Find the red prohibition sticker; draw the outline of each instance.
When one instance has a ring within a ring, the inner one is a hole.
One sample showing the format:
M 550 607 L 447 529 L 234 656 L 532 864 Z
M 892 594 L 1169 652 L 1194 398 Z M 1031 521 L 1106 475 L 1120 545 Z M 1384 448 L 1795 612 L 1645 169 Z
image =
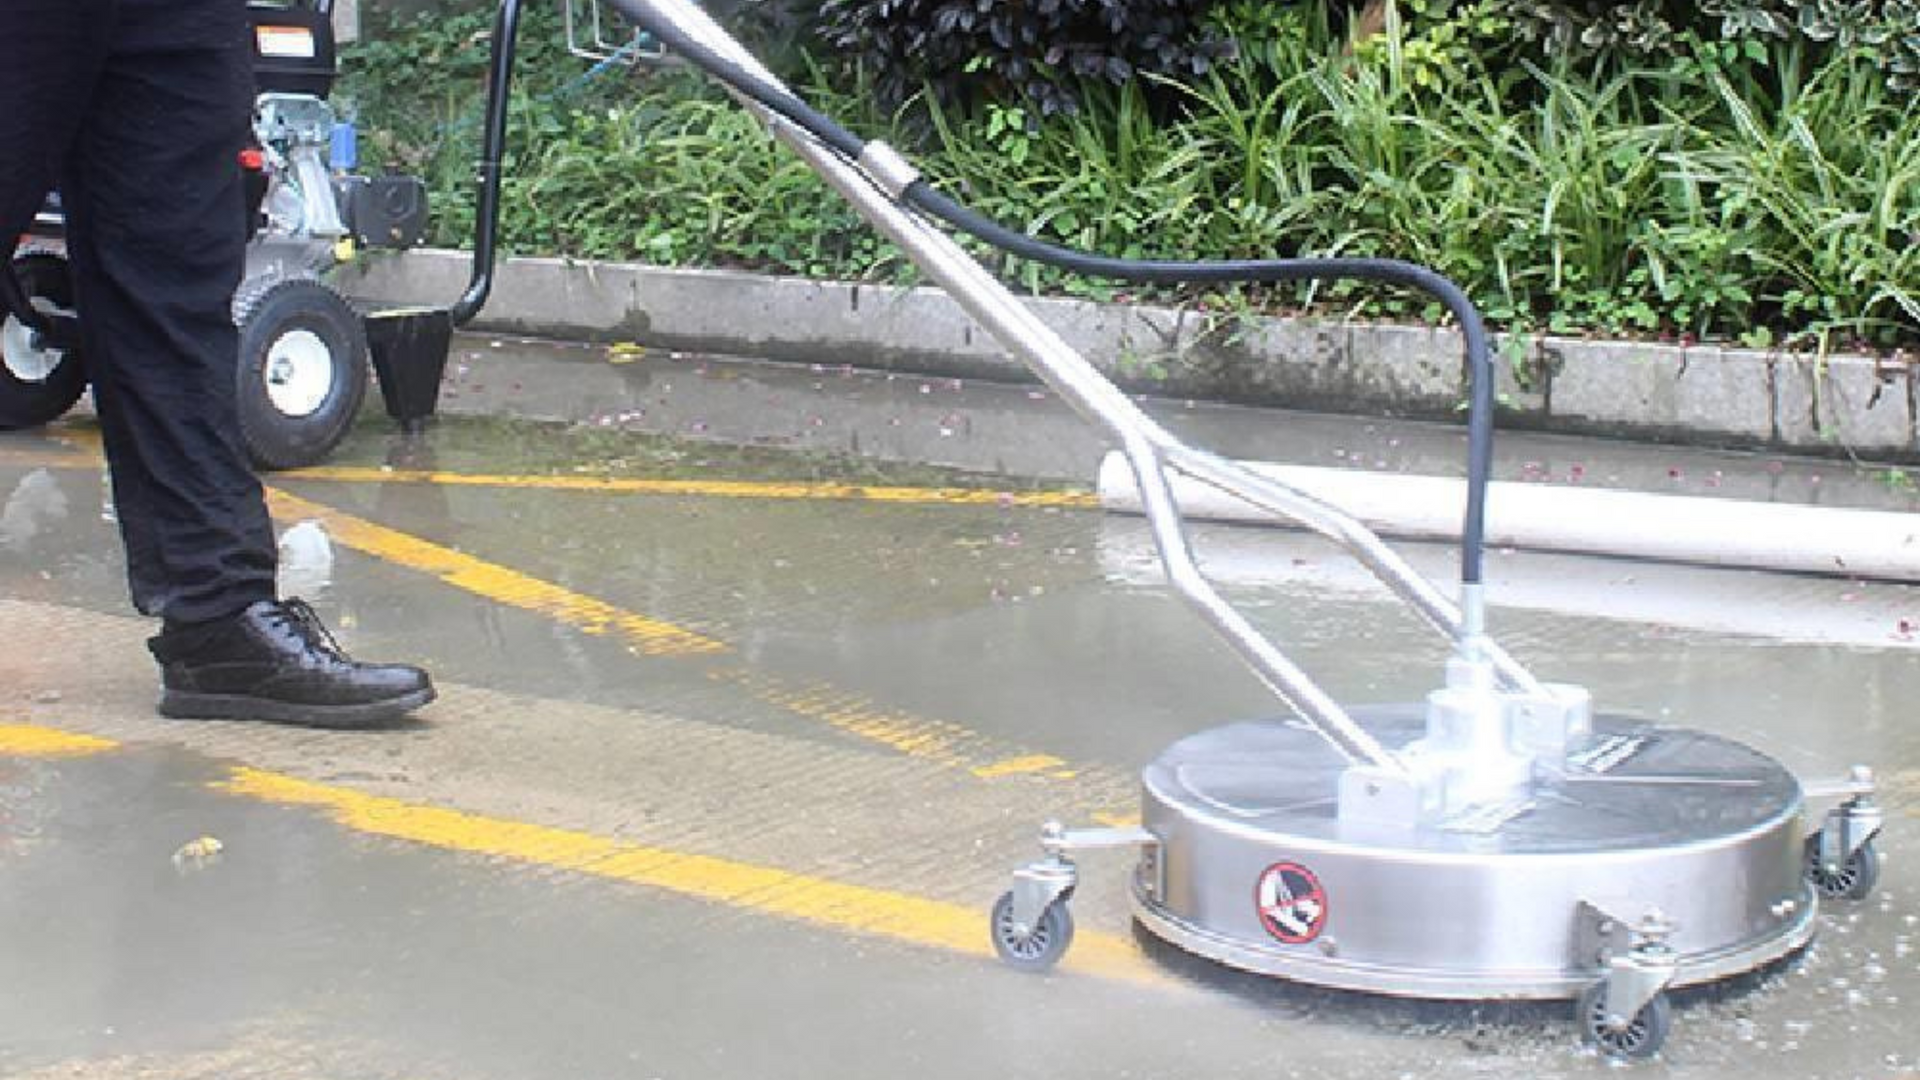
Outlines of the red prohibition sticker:
M 1325 891 L 1316 875 L 1305 867 L 1294 862 L 1280 862 L 1269 867 L 1260 875 L 1255 892 L 1256 906 L 1261 922 L 1272 936 L 1285 944 L 1302 944 L 1313 941 L 1323 930 L 1329 911 Z

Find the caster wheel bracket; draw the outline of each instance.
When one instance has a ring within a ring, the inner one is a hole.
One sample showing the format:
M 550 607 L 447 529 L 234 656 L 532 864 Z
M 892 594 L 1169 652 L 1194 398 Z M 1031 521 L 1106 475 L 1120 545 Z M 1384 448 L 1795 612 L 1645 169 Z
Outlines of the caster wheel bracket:
M 1013 873 L 1012 902 L 1013 929 L 1020 934 L 1031 934 L 1049 907 L 1071 895 L 1077 884 L 1077 866 L 1063 856 L 1052 856 L 1047 859 L 1022 867 Z
M 1835 873 L 1883 829 L 1884 813 L 1870 794 L 1855 795 L 1827 812 L 1818 834 L 1819 860 L 1826 872 Z
M 1667 944 L 1677 925 L 1660 911 L 1649 907 L 1636 922 L 1615 916 L 1593 902 L 1580 904 L 1578 964 L 1594 964 L 1602 970 L 1598 998 L 1605 1012 L 1597 1020 L 1603 1030 L 1622 1033 L 1666 988 L 1678 972 L 1679 955 Z
M 1637 949 L 1610 961 L 1604 981 L 1605 1026 L 1614 1031 L 1625 1030 L 1639 1014 L 1661 994 L 1671 982 L 1678 969 L 1676 954 L 1662 946 L 1655 950 Z

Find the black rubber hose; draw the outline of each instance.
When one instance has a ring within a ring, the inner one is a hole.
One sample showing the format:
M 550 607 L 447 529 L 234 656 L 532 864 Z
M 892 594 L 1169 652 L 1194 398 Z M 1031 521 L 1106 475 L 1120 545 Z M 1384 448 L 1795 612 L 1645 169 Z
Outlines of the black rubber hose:
M 1399 260 L 1368 258 L 1312 258 L 1188 262 L 1121 259 L 1053 245 L 1008 228 L 955 202 L 921 180 L 909 185 L 902 200 L 917 209 L 1010 254 L 1085 275 L 1131 281 L 1165 283 L 1222 282 L 1276 282 L 1337 279 L 1382 281 L 1423 291 L 1437 298 L 1460 325 L 1469 372 L 1470 396 L 1468 415 L 1468 498 L 1462 538 L 1462 580 L 1471 585 L 1481 583 L 1486 489 L 1491 467 L 1494 378 L 1485 323 L 1468 296 L 1456 283 L 1430 268 Z
M 1494 378 L 1485 323 L 1465 292 L 1448 278 L 1424 266 L 1398 260 L 1363 258 L 1323 258 L 1192 262 L 1128 260 L 1053 245 L 1008 228 L 957 203 L 921 180 L 910 185 L 900 198 L 908 205 L 1013 255 L 1085 275 L 1140 282 L 1272 282 L 1337 279 L 1382 281 L 1424 291 L 1438 299 L 1460 324 L 1469 371 L 1470 395 L 1468 414 L 1468 496 L 1463 529 L 1461 579 L 1475 586 L 1483 580 L 1484 516 L 1491 461 Z M 796 125 L 852 163 L 859 162 L 865 142 L 821 112 L 714 51 L 633 0 L 610 0 L 628 19 L 715 78 Z

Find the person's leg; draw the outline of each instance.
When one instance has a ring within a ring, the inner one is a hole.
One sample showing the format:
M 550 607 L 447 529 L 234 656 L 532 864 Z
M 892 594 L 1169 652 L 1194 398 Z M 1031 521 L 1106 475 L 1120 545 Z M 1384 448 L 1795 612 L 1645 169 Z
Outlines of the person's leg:
M 246 143 L 252 102 L 251 53 L 242 0 L 109 0 L 115 12 L 112 43 L 61 178 L 84 346 L 105 439 L 135 605 L 165 622 L 149 646 L 162 668 L 162 714 L 183 717 L 246 718 L 343 727 L 387 720 L 433 699 L 432 683 L 417 667 L 355 663 L 343 654 L 305 604 L 275 602 L 275 545 L 261 490 L 241 441 L 235 400 L 238 356 L 230 302 L 245 265 L 239 152 Z
M 244 264 L 239 153 L 247 141 L 251 94 L 250 60 L 241 0 L 117 0 L 111 49 L 61 179 L 85 348 L 110 464 L 134 603 L 140 611 L 178 624 L 226 617 L 274 595 L 275 550 L 262 495 L 240 439 L 235 400 L 237 339 L 230 304 Z

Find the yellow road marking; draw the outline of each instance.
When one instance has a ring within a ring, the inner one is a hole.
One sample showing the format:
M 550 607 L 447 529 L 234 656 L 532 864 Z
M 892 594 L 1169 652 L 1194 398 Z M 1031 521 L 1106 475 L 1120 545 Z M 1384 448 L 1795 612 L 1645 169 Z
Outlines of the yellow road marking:
M 278 516 L 320 520 L 334 540 L 370 555 L 435 576 L 450 585 L 496 601 L 547 616 L 589 634 L 619 633 L 635 651 L 649 655 L 677 656 L 726 652 L 725 644 L 670 623 L 626 611 L 605 602 L 328 507 L 268 487 L 268 506 Z
M 949 767 L 965 769 L 980 779 L 992 780 L 1016 776 L 1039 776 L 1054 780 L 1072 780 L 1083 774 L 1064 760 L 1006 743 L 958 724 L 883 709 L 867 698 L 823 682 L 796 683 L 743 668 L 726 668 L 709 671 L 708 678 L 738 685 L 757 700 L 903 754 Z
M 36 726 L 20 725 L 0 725 L 0 756 L 29 757 L 72 757 L 90 755 L 115 749 L 119 744 L 111 740 Z
M 1029 508 L 1098 508 L 1098 497 L 1088 492 L 1007 492 L 972 489 L 866 485 L 814 482 L 680 480 L 554 475 L 495 475 L 353 467 L 314 467 L 279 474 L 287 479 L 369 483 L 404 483 L 639 494 L 783 500 L 844 500 L 927 505 L 992 505 Z
M 985 914 L 959 905 L 704 855 L 636 845 L 586 833 L 495 818 L 370 795 L 242 766 L 214 788 L 236 795 L 278 804 L 320 808 L 339 824 L 359 832 L 427 845 L 439 849 L 495 857 L 661 889 L 734 908 L 788 918 L 835 930 L 871 935 L 976 956 L 991 956 Z M 1126 937 L 1084 930 L 1063 962 L 1066 969 L 1109 978 L 1164 985 L 1169 982 Z
M 974 768 L 972 774 L 983 779 L 993 779 L 1007 776 L 1043 773 L 1059 778 L 1068 778 L 1075 774 L 1063 768 L 1067 763 L 1061 759 L 1047 754 L 1030 754 L 1006 759 Z
M 347 466 L 317 466 L 274 474 L 279 479 L 358 483 L 405 483 L 456 486 L 776 500 L 851 500 L 899 504 L 1081 509 L 1098 509 L 1098 495 L 1082 491 L 1013 492 L 965 488 L 868 485 L 820 482 L 681 480 L 563 475 L 482 474 Z M 62 436 L 77 446 L 72 452 L 7 451 L 3 456 L 9 463 L 66 467 L 92 467 L 100 464 L 98 433 L 90 429 L 73 429 Z
M 878 709 L 866 698 L 825 683 L 796 684 L 745 669 L 728 669 L 711 672 L 709 678 L 736 684 L 760 700 L 807 719 L 813 720 L 911 757 L 935 761 L 946 766 L 974 767 L 964 748 L 984 738 L 976 732 L 956 724 Z

